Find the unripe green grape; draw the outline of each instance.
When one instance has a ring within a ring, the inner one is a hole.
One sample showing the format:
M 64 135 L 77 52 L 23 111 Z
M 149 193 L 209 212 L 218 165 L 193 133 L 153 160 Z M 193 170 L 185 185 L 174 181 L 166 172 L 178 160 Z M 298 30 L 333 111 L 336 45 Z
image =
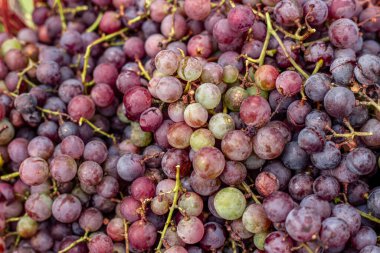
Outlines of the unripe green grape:
M 12 49 L 16 49 L 21 50 L 22 48 L 22 46 L 20 42 L 15 38 L 11 38 L 4 41 L 1 46 L 1 52 L 3 56 L 10 50 Z
M 215 84 L 209 83 L 204 83 L 198 87 L 195 93 L 195 98 L 196 102 L 200 103 L 204 108 L 209 109 L 213 109 L 218 106 L 221 100 L 221 93 L 219 89 Z
M 229 109 L 232 111 L 239 111 L 240 106 L 243 100 L 249 96 L 247 91 L 243 88 L 239 86 L 236 86 L 229 89 L 228 89 L 224 96 L 224 102 L 228 109 Z
M 145 147 L 149 145 L 151 143 L 152 139 L 152 133 L 150 132 L 145 132 L 141 129 L 139 124 L 135 122 L 132 122 L 131 125 L 132 126 L 131 133 L 131 138 L 130 136 L 131 141 L 135 146 L 140 147 Z
M 209 121 L 209 125 L 208 126 L 209 130 L 211 131 L 216 139 L 221 139 L 230 131 L 235 129 L 235 125 L 233 120 L 231 116 L 227 114 L 223 113 L 218 113 L 214 115 L 213 115 Z
M 239 72 L 239 71 L 235 66 L 231 65 L 228 65 L 223 68 L 223 82 L 230 84 L 231 84 L 237 81 L 238 80 Z
M 38 223 L 32 219 L 28 216 L 25 216 L 21 217 L 17 224 L 16 230 L 18 234 L 19 235 L 23 238 L 29 238 L 36 234 L 36 233 L 38 229 Z
M 185 192 L 180 198 L 178 202 L 178 206 L 185 211 L 187 215 L 193 216 L 197 216 L 201 214 L 203 210 L 203 200 L 197 193 L 193 192 Z
M 2 131 L 0 133 L 0 145 L 5 145 L 9 143 L 13 138 L 15 135 L 15 131 L 13 125 L 7 120 L 9 119 L 4 119 L 0 121 L 0 129 L 2 129 Z
M 266 99 L 268 99 L 269 95 L 269 92 L 267 91 L 262 90 L 256 86 L 252 86 L 246 89 L 247 93 L 248 91 L 249 96 L 253 96 L 257 95 L 262 97 Z
M 158 215 L 162 215 L 166 214 L 169 210 L 170 206 L 169 205 L 169 201 L 166 197 L 162 195 L 158 195 L 153 198 L 151 202 L 151 208 L 152 212 Z
M 221 218 L 228 220 L 236 220 L 242 216 L 246 206 L 246 200 L 244 194 L 239 190 L 233 187 L 224 188 L 217 193 L 214 200 L 214 204 L 216 211 Z
M 260 232 L 262 233 L 257 233 L 255 234 L 253 240 L 254 238 L 254 243 L 256 247 L 260 250 L 264 250 L 264 248 L 265 240 L 268 234 L 268 232 Z
M 215 145 L 215 140 L 214 136 L 210 130 L 204 128 L 200 128 L 193 132 L 190 138 L 190 145 L 193 150 L 196 151 L 204 147 L 213 146 Z
M 178 74 L 181 79 L 187 81 L 193 81 L 197 79 L 201 76 L 202 70 L 202 66 L 201 62 L 197 59 L 193 57 L 185 57 L 180 61 L 178 70 L 177 71 Z

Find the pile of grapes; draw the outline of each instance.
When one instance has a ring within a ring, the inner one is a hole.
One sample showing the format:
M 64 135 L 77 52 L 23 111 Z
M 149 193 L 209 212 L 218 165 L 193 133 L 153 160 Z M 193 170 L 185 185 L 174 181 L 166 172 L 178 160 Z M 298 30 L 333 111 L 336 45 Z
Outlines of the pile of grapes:
M 31 17 L 36 27 L 0 33 L 0 252 L 119 253 L 139 252 L 184 253 L 292 253 L 380 253 L 380 158 L 380 8 L 377 0 L 49 0 L 37 2 Z

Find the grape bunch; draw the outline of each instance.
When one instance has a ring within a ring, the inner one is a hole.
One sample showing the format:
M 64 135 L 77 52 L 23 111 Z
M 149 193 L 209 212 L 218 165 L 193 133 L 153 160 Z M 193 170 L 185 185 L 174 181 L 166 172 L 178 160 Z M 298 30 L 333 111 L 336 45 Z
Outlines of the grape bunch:
M 31 18 L 35 26 L 0 33 L 0 252 L 116 253 L 143 252 L 168 253 L 292 253 L 380 253 L 380 247 L 380 50 L 380 2 L 375 0 L 110 0 L 49 0 L 36 2 Z

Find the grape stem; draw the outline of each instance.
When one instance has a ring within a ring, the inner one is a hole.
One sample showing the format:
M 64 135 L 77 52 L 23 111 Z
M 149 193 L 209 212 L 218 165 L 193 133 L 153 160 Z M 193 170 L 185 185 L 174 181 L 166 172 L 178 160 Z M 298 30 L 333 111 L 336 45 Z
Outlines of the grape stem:
M 83 117 L 81 117 L 78 123 L 80 127 L 83 123 L 84 123 L 88 124 L 94 131 L 96 133 L 102 134 L 108 138 L 112 139 L 113 143 L 116 144 L 116 139 L 114 135 L 112 134 L 108 134 L 108 133 L 104 131 L 100 128 L 95 125 L 90 121 L 87 119 Z
M 84 242 L 90 240 L 90 238 L 88 236 L 89 231 L 86 231 L 84 235 L 80 238 L 69 245 L 69 246 L 62 250 L 58 251 L 58 253 L 63 253 L 67 252 L 71 249 L 73 248 L 78 244 L 82 242 Z
M 63 13 L 77 14 L 75 13 L 79 12 L 88 10 L 88 6 L 82 5 L 83 6 L 78 6 L 74 8 L 63 8 Z
M 124 227 L 124 231 L 125 247 L 125 253 L 129 253 L 129 246 L 128 231 L 128 223 L 124 218 L 123 220 Z
M 151 80 L 151 78 L 149 74 L 146 70 L 141 61 L 139 60 L 141 59 L 136 58 L 135 60 L 137 63 L 142 75 L 149 81 Z
M 86 32 L 92 32 L 98 28 L 96 27 L 98 27 L 103 16 L 103 13 L 100 13 L 92 25 L 86 29 Z
M 318 72 L 323 65 L 324 62 L 323 59 L 319 59 L 317 62 L 313 71 L 312 74 L 313 75 L 317 73 L 318 73 Z
M 261 203 L 257 197 L 252 191 L 248 184 L 244 182 L 243 181 L 242 185 L 245 190 L 249 193 L 256 204 L 261 204 Z
M 313 253 L 312 249 L 306 244 L 305 243 L 301 243 L 301 246 L 309 253 Z
M 6 223 L 15 222 L 20 220 L 22 218 L 20 217 L 10 217 L 12 218 L 8 218 L 6 221 Z
M 370 106 L 371 104 L 376 110 L 380 112 L 380 104 L 377 103 L 371 98 L 363 92 L 359 91 L 358 90 L 357 94 L 362 97 L 366 99 Z
M 8 181 L 19 176 L 21 174 L 18 172 L 14 172 L 6 175 L 2 175 L 0 178 L 0 179 L 4 181 Z
M 61 0 L 55 0 L 54 6 L 55 5 L 57 5 L 60 18 L 61 22 L 62 29 L 64 32 L 67 28 L 65 20 L 64 11 L 62 5 Z
M 370 214 L 364 212 L 358 209 L 357 208 L 358 213 L 363 217 L 376 223 L 380 224 L 380 219 L 375 217 Z
M 330 40 L 328 36 L 323 38 L 316 40 L 305 43 L 302 43 L 302 46 L 306 47 L 315 43 L 320 42 L 328 42 Z
M 179 196 L 179 192 L 181 189 L 180 170 L 180 165 L 177 165 L 176 168 L 176 182 L 175 186 L 173 190 L 174 194 L 173 202 L 170 208 L 170 210 L 164 227 L 161 233 L 160 241 L 159 242 L 156 248 L 156 253 L 161 253 L 161 248 L 163 244 L 165 235 L 168 228 L 171 222 L 174 211 L 177 205 L 177 203 Z
M 18 79 L 19 77 L 15 92 L 17 94 L 19 94 L 19 90 L 21 86 L 21 84 L 24 79 L 24 77 L 25 73 L 32 69 L 32 68 L 36 66 L 35 65 L 32 60 L 29 60 L 28 65 L 27 67 L 20 72 L 18 74 Z
M 87 91 L 87 86 L 86 80 L 88 65 L 90 55 L 92 47 L 101 43 L 109 40 L 115 37 L 120 35 L 129 30 L 129 27 L 127 27 L 120 30 L 102 37 L 94 41 L 86 47 L 86 49 L 84 57 L 84 63 L 82 72 L 81 77 L 82 82 L 85 86 L 85 91 Z

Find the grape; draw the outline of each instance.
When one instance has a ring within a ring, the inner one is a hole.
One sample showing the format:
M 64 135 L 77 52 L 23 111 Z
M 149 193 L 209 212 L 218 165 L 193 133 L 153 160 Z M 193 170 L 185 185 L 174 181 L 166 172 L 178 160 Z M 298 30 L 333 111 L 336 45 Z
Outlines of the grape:
M 160 29 L 162 34 L 166 37 L 172 37 L 178 40 L 186 35 L 188 29 L 185 18 L 181 15 L 176 13 L 177 14 L 170 14 L 165 16 L 161 22 L 161 24 Z M 174 31 L 173 35 L 172 33 L 172 27 Z
M 36 76 L 38 80 L 42 83 L 53 85 L 54 85 L 58 84 L 61 78 L 61 75 L 59 65 L 55 62 L 51 61 L 47 61 L 45 62 L 41 62 L 41 64 L 37 66 L 36 72 Z
M 169 103 L 171 103 L 177 101 L 182 95 L 183 90 L 181 82 L 176 78 L 174 77 L 162 77 L 158 82 L 158 83 L 155 89 L 157 97 L 164 102 Z
M 219 64 L 213 62 L 209 62 L 204 65 L 203 66 L 201 77 L 202 82 L 207 83 L 218 84 L 222 81 L 223 69 Z
M 123 241 L 124 239 L 124 228 L 123 219 L 119 218 L 116 217 L 116 218 L 111 219 L 107 225 L 107 227 L 106 231 L 108 236 L 114 241 Z
M 118 174 L 122 179 L 130 182 L 131 181 L 142 175 L 145 171 L 145 167 L 143 163 L 142 162 L 142 158 L 140 155 L 134 154 L 128 154 L 121 156 L 117 163 L 117 170 Z
M 224 230 L 222 226 L 219 224 L 215 222 L 209 222 L 204 225 L 204 235 L 201 241 L 200 242 L 201 247 L 206 250 L 214 250 L 219 248 L 223 246 L 226 240 L 226 235 Z
M 195 151 L 197 151 L 204 147 L 211 147 L 215 145 L 215 139 L 211 131 L 207 130 L 209 129 L 200 128 L 193 132 L 190 138 L 190 144 L 191 148 Z
M 328 201 L 322 199 L 316 195 L 314 194 L 306 196 L 302 201 L 301 200 L 300 206 L 303 207 L 314 209 L 314 211 L 320 215 L 322 219 L 324 219 L 330 217 L 331 213 L 331 209 L 330 205 Z
M 214 179 L 218 177 L 223 171 L 225 164 L 225 159 L 222 152 L 218 149 L 213 147 L 204 147 L 196 152 L 192 162 L 194 170 L 198 175 L 206 179 Z
M 25 203 L 25 210 L 29 217 L 36 221 L 41 222 L 46 220 L 50 218 L 52 214 L 52 206 L 53 202 L 52 200 L 47 194 L 43 193 L 32 193 L 28 198 Z
M 253 139 L 253 149 L 256 154 L 261 158 L 266 160 L 273 159 L 280 156 L 285 146 L 285 141 L 281 132 L 277 129 L 273 127 L 266 126 L 259 129 L 257 133 Z
M 284 166 L 281 162 L 277 161 L 273 161 L 269 163 L 264 167 L 263 171 L 268 172 L 274 175 L 277 179 L 279 183 L 279 189 L 283 190 L 283 189 L 287 188 L 288 183 L 291 177 L 291 171 Z
M 300 100 L 295 100 L 288 106 L 287 113 L 287 118 L 289 122 L 290 123 L 294 126 L 299 127 L 303 126 L 305 123 L 306 116 L 310 113 L 311 109 L 311 106 L 307 103 L 305 103 Z
M 367 8 L 360 12 L 359 21 L 360 22 L 362 22 L 367 19 L 373 17 L 373 16 L 378 14 L 379 10 L 378 6 L 373 6 L 373 8 Z M 365 22 L 362 26 L 363 29 L 369 32 L 374 32 L 379 31 L 379 20 L 377 19 L 373 19 L 375 20 L 371 20 L 371 22 Z
M 345 221 L 339 218 L 335 217 L 330 217 L 326 219 L 322 222 L 322 224 L 320 234 L 320 238 L 323 243 L 328 247 L 337 247 L 344 246 L 344 245 L 348 240 L 350 236 L 350 232 L 349 227 Z
M 263 48 L 263 42 L 259 40 L 250 40 L 244 44 L 242 49 L 241 51 L 243 55 L 246 55 L 254 59 L 256 59 L 260 57 L 261 52 Z M 261 72 L 262 73 L 266 71 L 270 71 L 267 73 L 270 75 L 273 67 L 274 71 L 273 70 L 273 74 L 277 73 L 278 76 L 278 72 L 274 67 L 270 65 L 263 65 L 258 68 L 255 73 L 256 75 Z M 260 85 L 259 87 L 262 89 L 264 88 L 265 90 L 265 86 Z M 273 89 L 271 85 L 266 88 Z M 269 77 L 268 79 L 269 81 L 273 78 Z M 263 69 L 259 71 L 260 72 L 256 72 L 261 68 Z M 271 84 L 270 81 L 268 84 L 272 85 Z M 263 79 L 263 74 L 262 77 Z
M 132 122 L 131 125 L 131 130 L 130 137 L 131 143 L 137 147 L 145 147 L 149 145 L 151 143 L 152 139 L 152 133 L 143 131 L 138 123 L 134 122 Z
M 361 223 L 361 217 L 359 213 L 357 212 L 355 208 L 347 204 L 337 204 L 332 210 L 332 215 L 343 220 L 347 223 L 349 230 L 350 234 L 353 235 L 357 233 L 359 231 Z
M 354 70 L 355 77 L 360 83 L 368 85 L 372 85 L 378 83 L 380 80 L 379 76 L 380 74 L 380 68 L 378 67 L 380 64 L 380 57 L 379 57 L 375 55 L 368 54 L 366 54 L 358 58 L 357 65 Z
M 15 49 L 10 49 L 4 56 L 4 61 L 9 69 L 9 70 L 14 71 L 18 71 L 23 69 L 27 66 L 28 62 L 28 61 L 27 57 L 23 54 L 21 50 Z
M 81 215 L 80 214 L 79 221 L 80 227 L 86 231 L 94 232 L 95 231 L 99 230 L 103 223 L 103 216 L 100 211 L 95 208 L 89 208 L 85 210 L 84 210 Z
M 179 122 L 171 125 L 167 133 L 167 138 L 168 142 L 171 146 L 179 149 L 183 149 L 187 148 L 190 144 L 190 138 L 193 132 L 193 131 L 190 126 L 189 126 L 184 122 Z
M 254 14 L 253 13 L 249 7 L 242 5 L 237 5 L 236 7 L 232 8 L 232 9 L 228 14 L 228 23 L 231 29 L 238 32 L 244 32 L 248 31 L 251 26 L 253 25 L 255 18 Z
M 155 65 L 158 71 L 165 75 L 170 75 L 174 74 L 177 70 L 178 69 L 179 61 L 177 54 L 176 55 L 173 51 L 167 50 L 161 50 L 155 57 Z
M 281 160 L 287 168 L 294 170 L 300 170 L 305 168 L 309 162 L 309 157 L 305 150 L 302 149 L 298 144 L 298 143 L 293 141 L 286 144 L 282 155 Z
M 113 247 L 113 243 L 110 237 L 105 234 L 101 232 L 97 232 L 97 233 L 92 234 L 91 233 L 89 242 L 87 243 L 89 250 L 89 252 L 98 252 L 102 251 L 107 252 L 112 252 Z
M 287 217 L 285 223 L 286 229 L 290 236 L 295 240 L 301 242 L 305 242 L 311 240 L 319 231 L 321 227 L 321 217 L 313 209 L 306 207 L 297 207 L 292 210 Z
M 52 206 L 52 213 L 54 218 L 60 222 L 65 223 L 71 223 L 75 221 L 79 218 L 82 208 L 81 204 L 78 198 L 70 194 L 61 194 L 55 199 L 54 200 Z
M 240 116 L 244 123 L 250 126 L 254 126 L 259 127 L 263 126 L 270 120 L 270 116 L 271 112 L 270 107 L 268 103 L 265 99 L 260 96 L 251 96 L 243 100 L 243 101 L 240 108 Z M 251 110 L 251 108 L 255 108 L 255 110 Z
M 331 82 L 330 78 L 326 75 L 321 73 L 317 73 L 313 75 L 312 75 L 306 80 L 305 85 L 305 92 L 307 96 L 311 99 L 316 102 L 320 102 L 323 101 L 325 95 L 330 88 L 330 84 Z
M 348 118 L 351 125 L 355 128 L 363 126 L 368 120 L 369 118 L 368 111 L 367 107 L 359 105 L 354 107 L 352 112 L 349 116 L 349 118 Z
M 51 236 L 47 230 L 40 230 L 31 238 L 30 243 L 33 249 L 43 252 L 44 251 L 48 251 L 53 246 L 54 242 L 53 238 Z
M 242 216 L 246 206 L 246 201 L 244 195 L 237 189 L 233 187 L 224 188 L 217 193 L 214 200 L 214 203 L 217 214 L 221 217 L 228 220 L 234 220 L 239 218 Z
M 103 197 L 107 198 L 111 198 L 116 196 L 118 194 L 119 190 L 119 184 L 117 180 L 114 177 L 110 176 L 104 176 L 102 180 L 97 186 L 97 193 Z
M 322 175 L 315 179 L 315 180 L 313 184 L 313 190 L 316 195 L 322 199 L 329 201 L 333 200 L 334 198 L 338 196 L 340 191 L 340 187 L 339 182 L 334 178 L 335 177 Z
M 380 251 L 380 247 L 375 246 L 371 245 L 369 246 L 367 246 L 363 248 L 360 252 L 361 253 L 376 253 Z
M 226 184 L 229 185 L 238 185 L 242 183 L 245 179 L 247 175 L 247 170 L 245 166 L 242 163 L 233 161 L 227 161 L 224 169 L 222 174 L 220 176 L 221 181 Z
M 311 154 L 322 151 L 325 143 L 325 136 L 324 132 L 319 129 L 315 127 L 304 127 L 306 128 L 302 129 L 298 136 L 298 145 L 308 153 Z
M 355 1 L 347 0 L 334 0 L 329 3 L 329 16 L 333 18 L 333 19 L 346 18 L 352 18 L 355 13 L 356 6 L 356 2 Z
M 195 97 L 196 101 L 202 105 L 205 109 L 214 109 L 220 103 L 221 97 L 221 93 L 219 89 L 215 84 L 209 83 L 204 83 L 198 87 L 195 93 Z
M 120 212 L 123 217 L 130 222 L 134 222 L 138 220 L 139 220 L 140 215 L 139 217 L 138 209 L 141 207 L 141 203 L 137 200 L 136 200 L 132 197 L 126 197 L 122 199 L 120 206 Z
M 188 251 L 184 248 L 181 246 L 174 246 L 172 247 L 171 247 L 168 249 L 163 252 L 165 253 L 187 253 Z
M 151 35 L 146 39 L 144 46 L 145 51 L 148 56 L 153 57 L 161 50 L 162 44 L 162 43 L 165 38 L 163 35 L 156 33 Z
M 49 170 L 47 162 L 41 158 L 35 157 L 29 157 L 21 163 L 19 170 L 21 180 L 26 184 L 30 186 L 33 186 L 41 184 L 47 180 L 49 176 Z
M 152 102 L 152 98 L 148 90 L 144 88 L 137 86 L 133 86 L 125 92 L 123 100 L 123 103 L 125 107 L 126 113 L 126 115 L 129 119 L 134 120 L 138 119 L 139 117 L 144 111 L 150 107 Z
M 4 145 L 7 144 L 14 138 L 15 132 L 13 125 L 7 120 L 9 119 L 2 119 L 0 122 L 0 126 L 3 130 L 0 133 L 0 145 Z
M 376 244 L 376 232 L 371 228 L 366 226 L 362 226 L 356 234 L 352 235 L 351 240 L 350 240 L 352 245 L 355 249 L 360 250 L 368 246 L 375 246 Z
M 203 196 L 208 196 L 214 193 L 219 189 L 221 185 L 221 180 L 220 182 L 219 178 L 213 179 L 206 179 L 200 176 L 194 171 L 191 173 L 190 180 L 191 188 L 197 193 Z
M 244 101 L 248 96 L 248 94 L 246 90 L 238 86 L 236 86 L 229 89 L 228 89 L 224 96 L 224 102 L 228 109 L 229 109 L 232 111 L 239 111 L 242 101 Z
M 181 219 L 177 226 L 177 233 L 180 238 L 187 244 L 194 244 L 200 242 L 203 237 L 205 230 L 202 222 L 198 218 L 194 216 L 189 216 L 191 217 Z
M 184 194 L 179 198 L 178 202 L 178 206 L 183 209 L 186 213 L 188 215 L 193 216 L 197 216 L 201 214 L 203 210 L 203 201 L 201 197 L 197 194 L 193 192 L 188 192 Z
M 256 204 L 250 204 L 245 210 L 242 217 L 242 221 L 244 226 L 249 232 L 254 233 L 259 233 L 266 232 L 269 228 L 271 224 L 271 222 L 268 218 L 266 214 L 262 205 Z
M 186 0 L 184 4 L 184 10 L 187 16 L 192 19 L 197 20 L 204 20 L 209 14 L 211 10 L 211 7 L 210 0 L 198 0 L 196 1 Z
M 302 82 L 301 76 L 296 72 L 292 71 L 284 71 L 277 77 L 276 82 L 276 87 L 280 94 L 284 95 L 285 96 L 292 96 L 296 94 L 301 90 Z
M 289 190 L 289 194 L 291 195 L 293 199 L 300 201 L 305 197 L 313 193 L 313 178 L 310 176 L 306 174 L 298 174 L 291 178 L 288 186 Z
M 223 113 L 217 113 L 210 118 L 208 127 L 209 129 L 213 134 L 216 139 L 223 139 L 223 138 L 228 132 L 233 130 L 235 129 L 235 125 L 233 120 L 232 117 L 227 114 Z
M 280 191 L 276 191 L 271 194 L 264 200 L 263 205 L 265 212 L 270 220 L 275 223 L 284 222 L 288 214 L 295 206 L 295 204 L 291 197 L 286 193 Z
M 328 16 L 328 8 L 327 4 L 323 1 L 319 0 L 308 0 L 303 3 L 303 11 L 305 16 L 308 23 L 309 24 L 313 26 L 317 26 L 323 24 L 326 20 Z
M 331 120 L 329 116 L 324 111 L 314 110 L 307 115 L 305 121 L 305 125 L 308 127 L 314 127 L 318 128 L 322 130 L 326 129 L 327 127 L 331 127 Z
M 379 190 L 375 190 L 369 194 L 367 201 L 367 205 L 368 209 L 374 216 L 379 217 L 380 217 L 379 207 L 380 205 L 380 192 Z
M 373 134 L 370 136 L 361 137 L 362 141 L 369 147 L 376 148 L 380 147 L 380 135 L 379 131 L 380 127 L 380 121 L 375 119 L 369 119 L 360 130 L 360 131 L 365 132 L 370 132 Z
M 339 182 L 344 183 L 350 183 L 354 182 L 359 179 L 359 175 L 356 174 L 351 172 L 347 167 L 346 163 L 346 159 L 344 156 L 340 163 L 337 167 L 329 171 L 326 171 L 326 175 L 330 175 L 335 177 Z
M 197 79 L 201 76 L 202 70 L 202 65 L 200 61 L 197 58 L 193 57 L 187 57 L 182 59 L 179 63 L 179 67 L 177 71 L 178 76 L 183 80 L 188 82 L 193 81 Z
M 184 115 L 184 119 L 187 125 L 194 128 L 198 128 L 204 125 L 207 121 L 208 117 L 208 113 L 206 109 L 199 103 L 192 103 L 185 108 Z M 173 126 L 177 124 L 180 124 L 176 122 Z
M 360 147 L 353 150 L 349 153 L 348 154 L 346 158 L 346 165 L 349 170 L 354 173 L 360 175 L 365 175 L 369 174 L 375 169 L 376 163 L 376 157 L 373 152 L 369 149 L 362 147 Z
M 211 36 L 206 34 L 198 34 L 194 36 L 188 41 L 187 50 L 190 56 L 195 57 L 201 57 L 206 58 L 210 56 L 212 54 L 213 50 L 213 41 Z M 203 27 L 199 27 L 200 31 L 198 33 L 202 31 Z M 195 23 L 200 25 L 199 22 L 195 21 L 189 21 L 192 22 L 196 22 L 198 23 Z M 191 32 L 195 33 L 197 32 L 193 31 Z M 189 25 L 191 24 L 190 22 Z
M 285 26 L 293 26 L 297 20 L 301 19 L 303 15 L 303 11 L 301 7 L 297 1 L 287 0 L 283 1 L 281 1 L 277 3 L 274 9 L 275 18 L 277 22 Z
M 329 28 L 329 36 L 331 43 L 335 46 L 339 48 L 349 48 L 351 47 L 356 43 L 359 38 L 359 30 L 357 24 L 351 20 L 347 18 L 340 18 L 342 19 L 338 19 L 331 24 Z
M 103 170 L 101 166 L 97 163 L 92 161 L 85 161 L 79 166 L 78 171 L 78 179 L 79 179 L 81 183 L 91 186 L 95 186 L 100 183 L 103 177 Z
M 39 157 L 43 159 L 47 159 L 53 154 L 54 146 L 53 142 L 48 138 L 42 136 L 38 136 L 34 138 L 28 143 L 28 154 L 32 157 Z
M 276 232 L 269 233 L 265 240 L 264 245 L 264 249 L 266 252 L 277 253 L 291 253 L 292 251 L 293 246 L 293 242 L 289 236 L 283 232 L 279 231 L 274 231 Z
M 349 184 L 348 185 L 347 194 L 348 202 L 353 205 L 357 205 L 364 204 L 366 201 L 365 195 L 369 192 L 369 188 L 368 184 L 360 180 L 357 181 Z
M 256 70 L 255 75 L 255 81 L 261 90 L 272 90 L 275 88 L 276 82 L 277 77 L 278 79 L 279 74 L 278 70 L 274 67 L 271 65 L 262 65 Z
M 147 109 L 141 114 L 139 122 L 142 130 L 145 131 L 153 132 L 154 131 L 160 126 L 163 120 L 163 116 L 161 110 L 157 109 L 159 108 L 152 107 Z
M 17 225 L 16 229 L 19 236 L 23 238 L 29 238 L 33 236 L 37 233 L 38 227 L 38 223 L 29 217 L 28 216 L 25 216 L 21 217 L 17 224 Z
M 155 186 L 154 184 L 149 178 L 145 177 L 140 177 L 133 181 L 133 182 L 131 186 L 131 195 L 137 200 L 143 201 L 146 199 L 151 198 L 154 196 L 155 192 Z
M 179 165 L 180 167 L 180 176 L 183 177 L 189 174 L 190 170 L 191 164 L 190 160 L 188 156 L 188 151 L 179 149 L 169 149 L 165 154 L 162 159 L 161 165 L 162 169 L 166 175 L 170 178 L 175 178 L 176 176 L 176 166 Z

